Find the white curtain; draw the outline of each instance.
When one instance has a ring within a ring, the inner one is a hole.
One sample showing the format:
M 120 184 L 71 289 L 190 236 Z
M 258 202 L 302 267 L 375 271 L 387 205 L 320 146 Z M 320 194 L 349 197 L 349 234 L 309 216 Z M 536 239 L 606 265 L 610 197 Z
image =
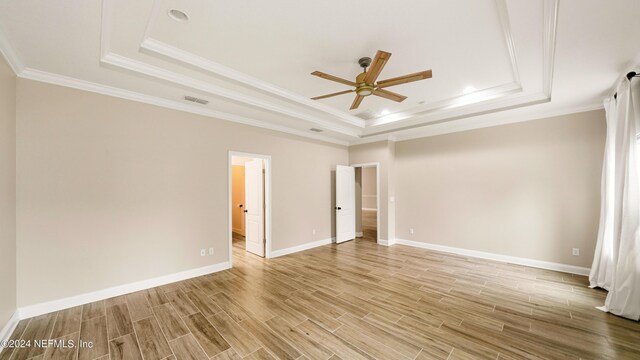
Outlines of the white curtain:
M 605 106 L 607 122 L 607 133 L 603 166 L 601 196 L 601 214 L 599 231 L 594 259 L 589 279 L 591 287 L 600 287 L 609 291 L 604 305 L 599 309 L 637 321 L 640 317 L 640 181 L 637 149 L 640 112 L 640 79 L 629 81 L 624 80 L 618 89 L 617 99 L 605 99 Z

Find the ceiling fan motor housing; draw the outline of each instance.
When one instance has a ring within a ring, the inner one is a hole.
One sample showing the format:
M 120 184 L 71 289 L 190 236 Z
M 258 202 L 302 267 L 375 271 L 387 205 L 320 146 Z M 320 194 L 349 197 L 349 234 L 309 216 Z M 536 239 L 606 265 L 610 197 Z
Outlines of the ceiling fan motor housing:
M 365 68 L 369 67 L 372 61 L 373 60 L 369 57 L 363 57 L 359 59 L 358 62 L 361 67 L 367 69 Z
M 363 72 L 356 77 L 356 82 L 357 86 L 355 91 L 358 95 L 365 96 L 371 95 L 373 92 L 374 88 L 373 84 L 367 84 L 364 79 L 367 74 L 366 72 Z

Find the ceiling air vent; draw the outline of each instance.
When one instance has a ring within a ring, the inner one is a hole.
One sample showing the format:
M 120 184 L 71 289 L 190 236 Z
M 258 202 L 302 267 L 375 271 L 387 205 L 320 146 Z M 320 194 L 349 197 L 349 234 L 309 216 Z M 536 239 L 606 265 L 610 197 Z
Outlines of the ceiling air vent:
M 197 98 L 192 96 L 186 95 L 185 97 L 184 95 L 184 100 L 201 104 L 205 105 L 209 103 L 209 101 L 204 99 Z
M 321 129 L 315 128 L 311 128 L 310 131 L 319 133 L 322 132 L 324 131 Z

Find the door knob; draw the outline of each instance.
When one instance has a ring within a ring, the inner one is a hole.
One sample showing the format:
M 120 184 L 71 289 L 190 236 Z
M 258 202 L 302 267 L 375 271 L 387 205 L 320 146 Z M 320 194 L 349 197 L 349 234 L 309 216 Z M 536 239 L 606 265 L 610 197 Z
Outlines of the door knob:
M 248 213 L 248 209 L 247 211 L 245 208 L 244 213 Z
M 336 210 L 341 210 L 341 207 L 335 207 Z

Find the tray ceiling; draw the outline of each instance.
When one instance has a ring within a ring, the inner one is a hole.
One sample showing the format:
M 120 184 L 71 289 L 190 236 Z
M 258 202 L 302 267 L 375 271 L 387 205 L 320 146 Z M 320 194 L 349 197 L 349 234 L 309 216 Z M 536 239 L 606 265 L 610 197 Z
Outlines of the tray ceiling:
M 505 0 L 403 1 L 396 5 L 383 0 L 310 2 L 285 0 L 260 1 L 164 0 L 142 0 L 133 2 L 121 0 L 48 2 L 32 0 L 17 0 L 0 3 L 0 49 L 22 77 L 109 94 L 209 116 L 343 144 L 351 144 L 377 140 L 411 138 L 525 120 L 550 115 L 600 108 L 602 100 L 622 71 L 638 63 L 639 42 L 629 42 L 640 30 L 632 15 L 640 10 L 639 2 L 623 1 L 604 4 L 600 1 L 556 0 L 527 1 Z M 345 86 L 309 75 L 314 69 L 351 80 L 361 71 L 356 60 L 364 56 L 372 57 L 378 49 L 393 53 L 379 79 L 383 79 L 432 68 L 434 78 L 394 87 L 393 91 L 409 97 L 400 104 L 376 97 L 367 97 L 358 110 L 348 111 L 353 94 L 313 102 L 310 97 L 349 89 Z M 189 16 L 188 22 L 178 22 L 167 15 L 170 9 L 179 9 Z M 184 102 L 185 94 L 208 100 L 206 105 Z M 310 128 L 324 129 L 323 133 L 310 132 Z

